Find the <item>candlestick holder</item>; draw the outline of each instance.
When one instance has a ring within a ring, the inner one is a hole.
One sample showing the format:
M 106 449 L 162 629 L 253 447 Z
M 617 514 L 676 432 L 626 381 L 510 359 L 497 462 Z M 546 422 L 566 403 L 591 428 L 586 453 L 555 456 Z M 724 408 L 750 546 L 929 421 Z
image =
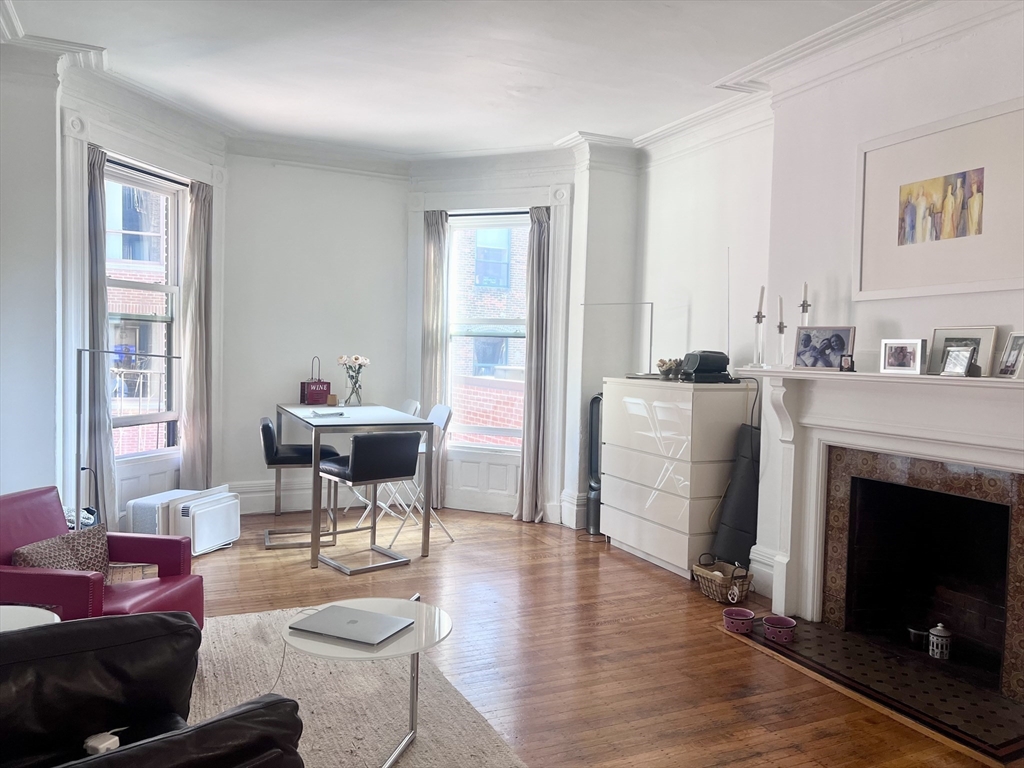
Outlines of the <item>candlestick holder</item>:
M 776 367 L 789 367 L 787 364 L 786 355 L 785 332 L 788 326 L 787 326 L 780 320 L 777 327 L 778 333 L 778 347 L 776 357 Z
M 765 315 L 760 311 L 754 316 L 755 322 L 755 357 L 751 367 L 756 368 L 767 368 L 765 349 L 765 338 L 764 323 Z
M 809 312 L 811 305 L 805 298 L 800 304 L 799 307 L 801 311 L 801 321 L 800 323 L 801 327 L 806 327 L 810 325 Z

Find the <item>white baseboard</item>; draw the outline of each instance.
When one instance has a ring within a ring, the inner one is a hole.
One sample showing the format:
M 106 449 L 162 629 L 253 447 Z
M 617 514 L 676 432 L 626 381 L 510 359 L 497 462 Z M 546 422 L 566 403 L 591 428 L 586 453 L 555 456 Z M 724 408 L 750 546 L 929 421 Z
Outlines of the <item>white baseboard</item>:
M 561 514 L 560 513 L 561 524 L 574 529 L 581 529 L 585 528 L 586 506 L 587 497 L 586 493 L 579 494 L 567 490 L 562 493 L 560 500 Z
M 229 483 L 230 492 L 239 494 L 241 514 L 251 514 L 272 513 L 274 509 L 274 480 L 265 481 L 238 481 Z M 284 479 L 282 483 L 282 512 L 309 511 L 312 494 L 312 486 L 310 481 L 291 481 Z M 348 487 L 343 485 L 339 497 L 339 503 L 343 508 L 352 498 L 352 492 Z
M 752 582 L 752 588 L 755 593 L 771 597 L 773 594 L 774 576 L 777 552 L 756 544 L 751 548 L 750 559 L 750 570 L 753 577 Z

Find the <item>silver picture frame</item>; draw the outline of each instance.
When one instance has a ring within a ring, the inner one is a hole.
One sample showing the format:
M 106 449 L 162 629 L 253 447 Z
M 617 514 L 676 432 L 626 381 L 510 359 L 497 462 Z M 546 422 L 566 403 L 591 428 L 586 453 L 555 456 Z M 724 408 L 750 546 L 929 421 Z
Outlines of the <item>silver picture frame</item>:
M 942 376 L 969 377 L 978 349 L 974 346 L 955 346 L 946 348 L 943 353 L 942 368 L 938 374 Z
M 979 366 L 981 377 L 991 376 L 997 330 L 997 326 L 960 326 L 935 328 L 932 335 L 927 373 L 934 375 L 941 373 L 946 348 L 956 346 L 976 346 L 975 363 Z

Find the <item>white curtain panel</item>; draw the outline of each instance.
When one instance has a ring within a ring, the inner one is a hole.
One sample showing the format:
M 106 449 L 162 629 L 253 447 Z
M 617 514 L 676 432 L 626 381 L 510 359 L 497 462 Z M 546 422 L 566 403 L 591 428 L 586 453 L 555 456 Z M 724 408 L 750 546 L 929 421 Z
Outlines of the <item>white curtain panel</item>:
M 211 449 L 212 367 L 210 334 L 211 302 L 211 273 L 213 190 L 209 184 L 193 181 L 190 186 L 190 215 L 183 269 L 182 292 L 183 346 L 182 358 L 183 398 L 179 438 L 182 454 L 180 484 L 183 489 L 205 490 L 211 486 Z
M 527 313 L 523 433 L 519 495 L 514 519 L 529 522 L 543 522 L 542 476 L 545 457 L 550 451 L 544 428 L 543 415 L 545 402 L 552 396 L 546 385 L 547 371 L 546 367 L 547 349 L 549 343 L 551 310 L 549 302 L 550 290 L 550 209 L 546 207 L 530 208 L 531 225 L 528 242 L 527 277 Z
M 109 371 L 114 359 L 102 352 L 109 349 L 107 288 L 106 283 L 106 213 L 104 177 L 107 153 L 91 144 L 88 148 L 88 227 L 89 249 L 89 327 L 88 342 L 90 351 L 87 355 L 88 379 L 88 408 L 86 464 L 96 471 L 96 493 L 104 523 L 116 530 L 118 518 L 111 412 L 112 383 Z M 83 492 L 82 503 L 87 505 L 93 496 Z
M 443 402 L 447 373 L 447 267 L 448 213 L 444 211 L 425 211 L 424 216 L 424 283 L 420 399 L 427 413 L 433 405 Z M 434 453 L 432 507 L 438 509 L 443 507 L 446 476 L 445 447 L 443 443 Z

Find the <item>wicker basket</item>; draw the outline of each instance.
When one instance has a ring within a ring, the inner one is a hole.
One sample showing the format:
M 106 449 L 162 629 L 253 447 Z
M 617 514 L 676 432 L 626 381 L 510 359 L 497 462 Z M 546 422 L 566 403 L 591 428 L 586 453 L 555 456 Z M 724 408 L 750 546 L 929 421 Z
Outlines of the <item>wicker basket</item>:
M 738 604 L 746 599 L 752 579 L 748 570 L 736 564 L 730 564 L 716 559 L 707 553 L 700 556 L 698 564 L 692 565 L 692 571 L 704 595 L 720 603 Z

